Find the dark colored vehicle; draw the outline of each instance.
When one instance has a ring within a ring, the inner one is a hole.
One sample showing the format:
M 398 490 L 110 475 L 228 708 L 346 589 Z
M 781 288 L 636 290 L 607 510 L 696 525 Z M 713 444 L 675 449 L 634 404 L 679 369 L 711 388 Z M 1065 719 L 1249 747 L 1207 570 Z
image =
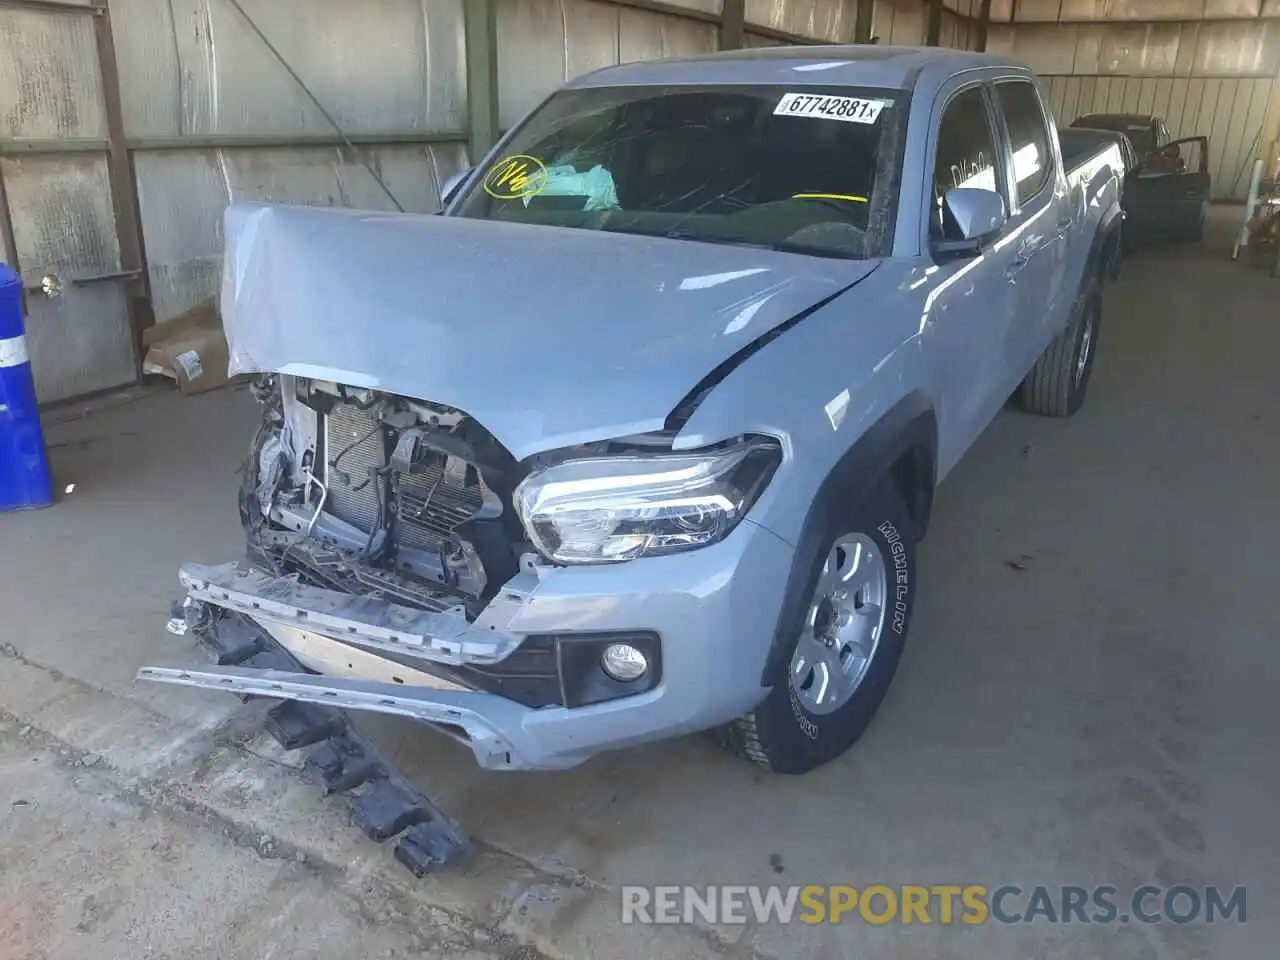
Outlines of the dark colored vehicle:
M 1153 154 L 1170 143 L 1172 139 L 1163 119 L 1148 115 L 1098 113 L 1081 116 L 1072 122 L 1071 127 L 1113 131 L 1123 133 L 1131 142 L 1139 157 L 1144 158 Z
M 1126 241 L 1131 246 L 1143 243 L 1197 241 L 1201 238 L 1211 189 L 1211 179 L 1208 169 L 1208 142 L 1204 135 L 1173 140 L 1163 119 L 1155 116 L 1130 114 L 1088 114 L 1073 120 L 1070 129 L 1114 132 L 1121 134 L 1130 141 L 1137 158 L 1137 166 L 1126 175 L 1123 203 L 1126 215 Z
M 1127 224 L 1128 213 L 1125 203 L 1126 186 L 1137 176 L 1139 161 L 1133 144 L 1125 134 L 1118 131 L 1070 127 L 1059 130 L 1059 135 L 1064 165 L 1069 169 L 1089 159 L 1108 147 L 1119 153 L 1121 169 L 1117 171 L 1120 206 L 1126 216 L 1115 224 L 1107 253 L 1106 274 L 1113 280 L 1118 278 L 1124 253 L 1134 247 Z

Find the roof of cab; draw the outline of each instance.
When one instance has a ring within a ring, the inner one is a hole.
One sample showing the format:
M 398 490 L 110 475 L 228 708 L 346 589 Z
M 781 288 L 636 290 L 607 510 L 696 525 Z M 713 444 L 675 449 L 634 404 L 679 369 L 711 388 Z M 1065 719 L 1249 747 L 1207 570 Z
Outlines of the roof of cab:
M 1026 66 L 1007 58 L 946 48 L 864 45 L 767 47 L 731 51 L 688 58 L 641 61 L 603 68 L 570 81 L 566 86 L 572 88 L 632 85 L 696 84 L 784 84 L 792 86 L 862 86 L 910 90 L 925 67 L 938 66 L 954 72 L 981 67 L 1004 66 L 1027 72 Z

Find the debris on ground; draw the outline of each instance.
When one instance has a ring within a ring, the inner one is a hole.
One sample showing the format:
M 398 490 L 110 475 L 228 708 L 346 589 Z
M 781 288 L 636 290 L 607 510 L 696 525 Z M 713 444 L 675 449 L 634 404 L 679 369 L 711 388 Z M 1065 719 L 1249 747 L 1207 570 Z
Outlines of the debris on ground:
M 147 351 L 143 361 L 143 374 L 157 374 L 174 380 L 183 394 L 195 394 L 218 388 L 227 383 L 229 354 L 220 316 L 213 298 L 209 298 L 183 313 L 143 330 L 143 344 Z

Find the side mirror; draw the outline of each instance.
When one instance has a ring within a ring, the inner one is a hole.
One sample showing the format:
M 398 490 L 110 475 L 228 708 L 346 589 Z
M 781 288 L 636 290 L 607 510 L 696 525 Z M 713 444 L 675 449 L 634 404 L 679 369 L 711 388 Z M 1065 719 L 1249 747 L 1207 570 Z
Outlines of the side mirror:
M 957 187 L 949 191 L 943 199 L 944 239 L 933 244 L 936 253 L 954 256 L 976 256 L 1004 225 L 1008 218 L 1008 211 L 1003 197 L 997 192 L 982 188 Z
M 461 170 L 450 176 L 443 184 L 441 190 L 441 201 L 442 205 L 447 205 L 475 168 L 469 167 Z

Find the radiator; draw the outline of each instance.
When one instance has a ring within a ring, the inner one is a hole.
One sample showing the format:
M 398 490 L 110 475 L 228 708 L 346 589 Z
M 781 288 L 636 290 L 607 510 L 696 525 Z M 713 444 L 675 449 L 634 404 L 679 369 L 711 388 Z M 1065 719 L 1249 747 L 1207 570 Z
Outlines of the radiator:
M 370 470 L 386 464 L 385 433 L 375 426 L 373 415 L 349 404 L 334 405 L 326 421 L 326 461 L 331 464 L 341 451 L 350 446 L 349 450 L 342 454 L 336 469 L 328 468 L 328 496 L 325 510 L 364 531 L 371 530 L 377 518 L 377 487 L 370 479 Z M 442 462 L 425 466 L 411 476 L 403 475 L 396 477 L 399 494 L 397 505 L 399 545 L 409 548 L 436 550 L 450 540 L 455 528 L 479 511 L 483 496 L 478 485 L 468 487 L 444 473 Z

